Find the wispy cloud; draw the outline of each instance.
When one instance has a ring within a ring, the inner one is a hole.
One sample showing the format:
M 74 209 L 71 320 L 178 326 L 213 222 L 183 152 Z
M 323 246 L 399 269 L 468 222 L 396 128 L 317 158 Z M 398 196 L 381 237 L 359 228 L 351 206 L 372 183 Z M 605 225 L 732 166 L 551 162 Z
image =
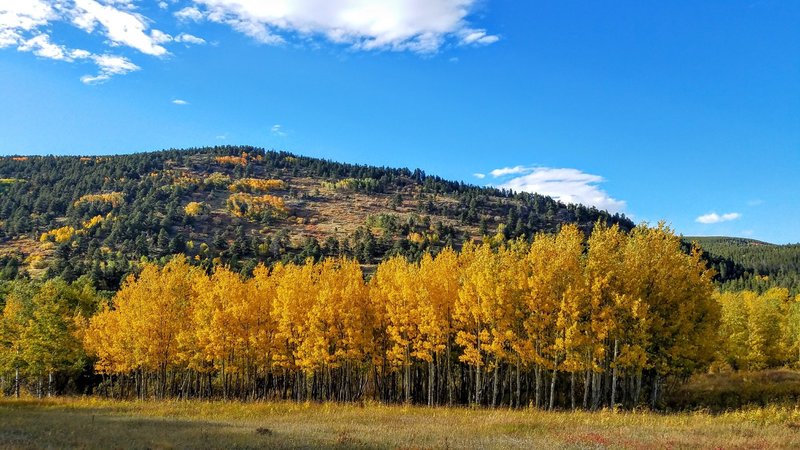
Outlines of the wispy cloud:
M 272 134 L 280 137 L 284 137 L 288 134 L 283 130 L 282 125 L 278 124 L 274 124 L 270 129 Z
M 726 213 L 720 215 L 715 212 L 707 213 L 696 218 L 696 222 L 703 224 L 714 224 L 724 222 L 731 221 L 739 219 L 742 215 L 736 212 Z
M 752 207 L 754 207 L 759 206 L 764 204 L 764 201 L 761 199 L 752 199 L 747 202 L 747 206 Z
M 125 57 L 113 55 L 93 55 L 92 57 L 99 69 L 98 75 L 86 75 L 80 78 L 84 84 L 92 84 L 105 82 L 115 75 L 121 75 L 140 70 L 140 67 L 130 61 Z
M 50 59 L 70 62 L 76 59 L 83 59 L 88 58 L 92 55 L 87 51 L 79 49 L 74 49 L 70 50 L 63 46 L 52 43 L 49 36 L 45 34 L 40 34 L 19 43 L 18 50 L 25 52 L 31 52 L 37 56 Z
M 512 167 L 506 167 L 492 170 L 490 173 L 495 178 L 501 177 L 509 175 L 527 173 L 532 171 L 536 168 L 527 167 L 523 166 L 516 166 Z
M 180 99 L 175 99 L 170 102 L 176 105 L 188 105 L 189 103 L 190 102 Z
M 486 176 L 486 174 L 482 173 L 475 173 L 472 175 L 476 178 L 480 179 L 484 179 Z
M 605 182 L 604 178 L 598 175 L 589 174 L 575 168 L 560 168 L 538 167 L 515 166 L 495 169 L 489 173 L 495 178 L 506 178 L 496 187 L 527 192 L 533 192 L 552 197 L 565 203 L 572 203 L 588 205 L 612 212 L 621 212 L 627 207 L 626 202 L 612 197 L 598 185 Z

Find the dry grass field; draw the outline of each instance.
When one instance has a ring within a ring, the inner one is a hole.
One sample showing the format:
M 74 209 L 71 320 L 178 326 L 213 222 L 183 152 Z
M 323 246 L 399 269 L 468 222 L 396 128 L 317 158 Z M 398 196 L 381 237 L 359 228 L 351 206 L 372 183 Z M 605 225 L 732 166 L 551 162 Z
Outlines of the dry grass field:
M 42 400 L 0 400 L 0 448 L 394 448 L 624 448 L 628 449 L 685 448 L 800 448 L 800 410 L 792 408 L 763 408 L 712 415 L 705 413 L 683 413 L 664 415 L 645 412 L 544 412 L 528 410 L 407 407 L 399 406 L 273 403 L 200 402 L 190 401 L 138 402 L 75 398 Z

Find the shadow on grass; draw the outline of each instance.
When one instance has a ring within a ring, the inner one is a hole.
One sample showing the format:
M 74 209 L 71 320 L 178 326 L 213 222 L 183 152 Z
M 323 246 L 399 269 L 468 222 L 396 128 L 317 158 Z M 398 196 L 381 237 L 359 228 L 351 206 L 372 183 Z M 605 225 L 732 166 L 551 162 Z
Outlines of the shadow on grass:
M 105 409 L 81 409 L 42 407 L 38 402 L 18 402 L 14 406 L 0 405 L 0 449 L 75 448 L 103 449 L 112 448 L 136 449 L 189 448 L 241 449 L 256 448 L 369 448 L 364 443 L 349 436 L 333 436 L 325 443 L 291 433 L 282 433 L 280 429 L 263 424 L 253 425 L 167 417 L 142 417 L 130 412 L 116 412 Z

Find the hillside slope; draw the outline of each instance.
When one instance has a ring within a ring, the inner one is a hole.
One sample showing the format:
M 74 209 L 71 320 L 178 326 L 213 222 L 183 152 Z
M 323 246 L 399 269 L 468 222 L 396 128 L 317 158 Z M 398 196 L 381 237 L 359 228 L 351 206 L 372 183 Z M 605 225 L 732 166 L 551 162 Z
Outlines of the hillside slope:
M 423 171 L 345 164 L 249 147 L 228 146 L 97 157 L 58 156 L 0 157 L 0 278 L 13 278 L 21 273 L 36 276 L 59 276 L 71 280 L 88 273 L 101 289 L 114 290 L 142 258 L 155 259 L 183 251 L 206 268 L 222 263 L 247 273 L 259 262 L 295 261 L 332 255 L 350 255 L 368 267 L 387 255 L 401 254 L 413 259 L 449 245 L 459 247 L 464 241 L 501 232 L 505 238 L 528 237 L 539 231 L 556 231 L 563 223 L 576 223 L 587 232 L 598 219 L 628 229 L 634 224 L 627 218 L 579 205 L 566 205 L 545 196 L 478 187 L 427 175 Z
M 721 237 L 684 237 L 684 242 L 697 242 L 703 250 L 707 253 L 706 258 L 717 271 L 723 287 L 734 290 L 749 289 L 761 292 L 772 287 L 781 287 L 788 288 L 792 294 L 800 292 L 800 244 L 778 245 L 751 239 L 719 236 Z

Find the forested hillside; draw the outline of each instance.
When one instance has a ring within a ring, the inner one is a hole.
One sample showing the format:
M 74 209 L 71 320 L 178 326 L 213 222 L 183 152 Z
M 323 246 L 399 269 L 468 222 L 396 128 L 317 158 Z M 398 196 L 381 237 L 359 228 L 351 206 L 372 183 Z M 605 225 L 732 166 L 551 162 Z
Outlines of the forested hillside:
M 0 157 L 0 278 L 9 280 L 21 275 L 50 278 L 58 276 L 68 282 L 87 274 L 98 289 L 115 291 L 126 274 L 134 271 L 143 259 L 153 260 L 183 252 L 204 269 L 222 264 L 247 274 L 260 262 L 268 264 L 334 256 L 352 256 L 368 269 L 386 256 L 399 254 L 416 261 L 429 250 L 435 253 L 448 246 L 459 248 L 465 241 L 500 232 L 504 238 L 531 237 L 536 231 L 555 231 L 564 223 L 575 223 L 588 232 L 597 220 L 629 230 L 634 224 L 626 218 L 578 205 L 566 205 L 538 194 L 516 193 L 453 182 L 415 170 L 352 165 L 247 147 L 228 146 L 99 157 L 28 156 Z
M 685 242 L 696 242 L 704 251 L 710 266 L 716 270 L 723 289 L 729 291 L 750 290 L 762 293 L 773 287 L 787 288 L 792 294 L 800 293 L 800 244 L 777 245 L 750 239 L 727 237 L 684 237 Z
M 796 247 L 698 238 L 706 253 L 692 247 L 663 224 L 634 226 L 627 218 L 541 196 L 450 182 L 415 170 L 350 165 L 245 147 L 217 147 L 108 157 L 9 157 L 0 159 L 0 193 L 2 276 L 0 287 L 0 393 L 93 393 L 117 397 L 276 398 L 302 400 L 364 400 L 576 408 L 661 406 L 665 393 L 700 371 L 754 369 L 800 365 L 800 298 L 788 289 L 764 290 L 797 275 Z M 755 292 L 716 294 L 709 262 L 726 290 L 757 279 Z

